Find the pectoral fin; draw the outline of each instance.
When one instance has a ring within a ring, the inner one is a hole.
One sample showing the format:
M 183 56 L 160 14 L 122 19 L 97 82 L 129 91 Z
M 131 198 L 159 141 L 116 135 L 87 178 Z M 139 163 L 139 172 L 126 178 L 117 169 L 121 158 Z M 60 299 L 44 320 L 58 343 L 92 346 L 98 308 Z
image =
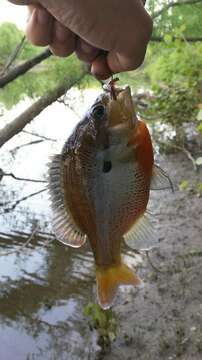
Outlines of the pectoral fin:
M 150 249 L 155 246 L 158 242 L 158 240 L 153 229 L 153 227 L 150 221 L 147 217 L 147 216 L 143 215 L 138 219 L 132 227 L 124 236 L 125 243 L 131 248 L 137 250 L 146 250 Z
M 69 210 L 67 202 L 65 198 L 64 179 L 64 163 L 61 155 L 55 155 L 52 159 L 51 163 L 49 167 L 49 188 L 52 208 L 53 214 L 53 228 L 56 236 L 59 241 L 65 244 L 76 248 L 82 246 L 86 240 L 86 236 L 80 230 L 74 221 Z
M 170 189 L 174 192 L 174 188 L 172 182 L 170 178 L 163 169 L 162 169 L 157 165 L 156 164 L 153 166 L 153 170 L 152 177 L 150 187 L 151 190 L 161 190 Z

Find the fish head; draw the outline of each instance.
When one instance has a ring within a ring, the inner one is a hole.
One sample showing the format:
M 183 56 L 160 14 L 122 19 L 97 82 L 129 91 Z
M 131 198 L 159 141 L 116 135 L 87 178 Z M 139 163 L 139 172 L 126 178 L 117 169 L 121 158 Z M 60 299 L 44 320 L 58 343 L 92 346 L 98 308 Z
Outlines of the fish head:
M 88 113 L 88 117 L 89 121 L 93 123 L 93 126 L 96 131 L 96 137 L 99 143 L 105 143 L 104 147 L 107 147 L 107 138 L 110 133 L 116 131 L 121 132 L 126 130 L 127 131 L 134 129 L 137 123 L 137 119 L 132 98 L 131 91 L 129 85 L 125 89 L 115 88 L 115 96 L 112 97 L 110 91 L 107 91 L 103 93 L 98 97 Z
M 111 98 L 111 96 L 108 100 L 107 108 L 108 120 L 108 124 L 109 128 L 118 128 L 116 127 L 133 128 L 136 124 L 137 120 L 136 116 L 130 88 L 128 85 L 125 89 L 115 89 L 115 98 Z

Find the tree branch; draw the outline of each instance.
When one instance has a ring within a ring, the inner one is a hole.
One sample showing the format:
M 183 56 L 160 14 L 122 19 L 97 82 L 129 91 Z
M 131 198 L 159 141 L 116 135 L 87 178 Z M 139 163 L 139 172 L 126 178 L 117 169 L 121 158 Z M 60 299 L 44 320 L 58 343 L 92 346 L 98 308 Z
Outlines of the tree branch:
M 47 183 L 47 181 L 43 180 L 39 180 L 35 179 L 25 178 L 19 177 L 12 173 L 8 173 L 4 172 L 0 167 L 0 182 L 4 176 L 11 177 L 16 180 L 21 181 L 27 182 L 42 183 Z
M 41 135 L 36 133 L 25 130 L 23 130 L 21 131 L 32 136 L 34 136 L 40 138 L 40 139 L 54 142 L 57 142 L 57 140 L 52 138 Z
M 25 42 L 26 36 L 24 35 L 21 40 L 17 45 L 12 53 L 8 59 L 2 72 L 1 75 L 5 74 L 9 69 L 16 59 L 21 51 L 23 47 Z
M 182 41 L 191 42 L 202 42 L 202 37 L 187 37 L 179 38 L 181 37 L 172 36 L 172 40 L 181 39 Z M 164 37 L 162 36 L 152 36 L 150 41 L 156 42 L 160 42 L 164 41 Z
M 68 82 L 68 79 L 54 89 L 50 91 L 50 92 L 43 96 L 33 104 L 14 120 L 10 123 L 5 126 L 0 132 L 0 147 L 2 146 L 15 135 L 17 134 L 29 123 L 37 116 L 47 107 L 57 100 L 59 98 L 74 85 L 78 84 L 81 80 L 86 74 L 84 69 L 81 75 L 77 80 L 72 80 Z
M 15 201 L 11 201 L 4 203 L 0 203 L 0 206 L 6 207 L 5 206 L 11 203 L 14 203 L 9 207 L 7 207 L 3 209 L 4 214 L 5 213 L 8 213 L 14 210 L 20 203 L 25 201 L 30 198 L 40 194 L 43 192 L 47 191 L 47 187 L 45 188 L 44 188 L 40 190 L 23 197 Z
M 49 49 L 46 49 L 45 51 L 31 59 L 19 65 L 12 69 L 6 74 L 0 77 L 0 88 L 2 88 L 20 76 L 24 74 L 35 66 L 43 61 L 52 55 L 52 54 Z
M 36 226 L 35 228 L 32 232 L 28 238 L 25 242 L 26 243 L 24 243 L 16 249 L 15 250 L 11 250 L 6 252 L 0 252 L 0 256 L 7 256 L 13 254 L 20 254 L 18 255 L 22 254 L 22 252 L 31 242 L 36 234 L 37 230 L 38 230 Z
M 152 18 L 154 19 L 158 17 L 164 12 L 168 10 L 169 8 L 181 6 L 187 5 L 191 5 L 199 3 L 202 3 L 202 0 L 186 0 L 182 1 L 178 1 L 180 2 L 173 1 L 164 6 L 163 8 L 157 11 L 152 14 Z

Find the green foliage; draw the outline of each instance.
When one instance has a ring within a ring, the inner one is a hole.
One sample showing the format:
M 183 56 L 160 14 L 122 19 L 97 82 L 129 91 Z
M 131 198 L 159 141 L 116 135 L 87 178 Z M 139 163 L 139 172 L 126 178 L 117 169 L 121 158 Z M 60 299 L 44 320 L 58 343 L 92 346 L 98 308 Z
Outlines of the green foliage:
M 153 58 L 153 62 L 148 66 L 146 70 L 150 78 L 152 88 L 154 97 L 146 113 L 148 117 L 159 119 L 164 123 L 168 123 L 178 130 L 186 122 L 190 122 L 196 119 L 198 109 L 197 109 L 200 98 L 199 86 L 202 78 L 202 70 L 201 66 L 202 52 L 202 45 L 190 45 L 181 40 L 177 40 L 173 41 L 171 37 L 167 36 L 164 43 L 155 47 L 151 51 Z
M 17 44 L 21 41 L 23 34 L 17 29 L 16 25 L 9 23 L 4 23 L 4 24 L 0 26 L 0 40 L 1 38 L 0 45 L 0 67 L 4 65 L 8 58 L 15 48 Z
M 15 24 L 11 23 L 3 23 L 0 27 L 0 40 L 1 38 L 0 45 L 0 68 L 4 66 L 10 56 L 13 52 L 16 47 L 21 41 L 24 35 L 24 33 L 17 28 Z M 38 53 L 42 50 L 38 47 L 33 46 L 26 41 L 23 48 L 23 51 L 19 54 L 18 61 L 26 60 L 38 54 Z
M 165 33 L 169 33 L 183 25 L 186 24 L 186 28 L 185 35 L 188 36 L 201 36 L 201 19 L 202 3 L 192 4 L 180 6 L 171 7 L 167 10 L 163 11 L 160 16 L 156 17 L 154 20 L 154 35 L 164 35 Z M 165 8 L 171 1 L 165 0 L 147 0 L 146 5 L 149 10 L 151 14 L 154 14 L 161 9 Z M 180 0 L 175 2 L 181 2 Z
M 198 196 L 201 197 L 202 197 L 202 183 L 198 183 L 196 188 Z
M 2 104 L 8 109 L 17 104 L 21 100 L 27 97 L 34 98 L 40 97 L 59 84 L 66 78 L 67 83 L 77 81 L 80 77 L 83 71 L 81 63 L 75 56 L 61 59 L 53 56 L 42 63 L 36 66 L 30 71 L 17 79 L 8 85 L 2 90 L 0 90 L 0 104 Z M 0 67 L 3 67 L 12 53 L 23 37 L 23 33 L 13 24 L 5 23 L 0 26 Z M 41 48 L 33 46 L 26 41 L 16 61 L 16 65 L 33 57 L 42 51 Z
M 89 324 L 90 328 L 95 329 L 97 330 L 99 339 L 99 344 L 103 347 L 110 346 L 110 343 L 116 339 L 117 325 L 117 323 L 113 312 L 111 309 L 107 310 L 103 310 L 98 304 L 94 303 L 89 303 L 84 309 L 84 314 L 89 320 Z
M 189 188 L 189 184 L 188 180 L 182 180 L 179 186 L 180 190 L 187 190 Z
M 197 182 L 191 184 L 188 180 L 182 180 L 179 185 L 179 189 L 182 191 L 186 191 L 191 194 L 195 194 L 198 197 L 202 197 L 202 182 L 197 183 Z M 200 159 L 202 160 L 202 158 L 197 158 Z M 202 164 L 201 162 L 200 166 Z
M 191 86 L 197 86 L 198 82 L 202 79 L 202 70 L 201 66 L 202 62 L 202 45 L 200 44 L 194 45 L 188 44 L 182 40 L 177 40 L 169 42 L 165 35 L 165 41 L 160 45 L 154 48 L 152 53 L 153 61 L 149 67 L 148 65 L 147 71 L 151 80 L 152 85 L 155 86 L 160 83 L 164 83 L 169 84 L 176 82 L 182 83 L 182 85 Z
M 198 126 L 196 128 L 198 132 L 202 133 L 202 123 L 198 124 L 200 125 L 196 125 Z
M 193 121 L 197 111 L 196 105 L 197 101 L 197 95 L 195 89 L 190 89 L 186 86 L 182 87 L 179 83 L 177 84 L 174 83 L 167 86 L 156 86 L 154 92 L 155 96 L 151 102 L 149 109 L 146 114 L 150 115 L 155 116 L 163 122 L 171 124 L 173 127 L 178 128 L 185 122 Z

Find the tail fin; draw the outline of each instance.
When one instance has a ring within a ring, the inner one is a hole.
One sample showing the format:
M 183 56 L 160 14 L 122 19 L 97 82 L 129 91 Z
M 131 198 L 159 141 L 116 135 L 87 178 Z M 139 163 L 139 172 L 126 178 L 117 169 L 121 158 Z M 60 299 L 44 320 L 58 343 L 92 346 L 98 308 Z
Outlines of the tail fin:
M 119 265 L 115 266 L 104 269 L 98 267 L 96 272 L 97 286 L 97 291 L 98 301 L 101 307 L 104 309 L 110 308 L 115 297 L 119 286 L 124 285 L 130 285 L 137 286 L 141 284 L 141 280 L 129 267 L 124 264 Z

